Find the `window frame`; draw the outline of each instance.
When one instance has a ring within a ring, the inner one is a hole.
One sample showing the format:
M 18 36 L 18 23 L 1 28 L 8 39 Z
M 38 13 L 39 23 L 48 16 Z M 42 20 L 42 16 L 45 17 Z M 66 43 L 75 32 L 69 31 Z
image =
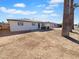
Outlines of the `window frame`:
M 17 25 L 18 23 L 18 26 L 23 26 L 25 24 L 21 21 L 18 21 Z
M 34 22 L 32 22 L 32 26 L 35 26 L 37 24 Z

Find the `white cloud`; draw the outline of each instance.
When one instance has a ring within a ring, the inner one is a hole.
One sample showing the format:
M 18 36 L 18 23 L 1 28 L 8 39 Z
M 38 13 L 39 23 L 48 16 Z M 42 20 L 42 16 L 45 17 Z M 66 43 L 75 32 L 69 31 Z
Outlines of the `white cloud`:
M 59 3 L 63 3 L 65 1 L 63 0 L 49 0 L 48 5 L 49 6 L 46 6 L 44 11 L 43 12 L 43 13 L 50 14 L 50 16 L 58 16 L 55 12 L 55 7 L 58 7 L 59 5 Z
M 23 3 L 17 3 L 13 5 L 15 6 L 13 7 L 23 7 L 23 8 L 27 6 Z
M 41 5 L 37 5 L 37 7 L 45 7 L 45 4 L 39 4 Z
M 63 0 L 50 0 L 50 3 L 58 4 L 59 3 L 63 3 L 65 1 Z
M 0 7 L 0 11 L 11 14 L 15 14 L 26 15 L 36 14 L 38 12 L 34 11 L 26 11 L 13 9 L 9 9 L 4 7 Z
M 53 13 L 55 11 L 51 10 L 44 10 L 43 13 L 50 14 L 48 13 Z
M 56 9 L 54 8 L 59 6 L 59 3 L 63 3 L 64 0 L 49 0 L 48 4 L 49 5 L 44 8 L 47 10 L 49 10 Z
M 54 13 L 53 13 L 49 15 L 52 16 L 56 16 L 54 17 L 59 16 L 58 14 Z
M 48 9 L 53 9 L 54 7 L 58 7 L 58 4 L 50 4 L 45 8 Z

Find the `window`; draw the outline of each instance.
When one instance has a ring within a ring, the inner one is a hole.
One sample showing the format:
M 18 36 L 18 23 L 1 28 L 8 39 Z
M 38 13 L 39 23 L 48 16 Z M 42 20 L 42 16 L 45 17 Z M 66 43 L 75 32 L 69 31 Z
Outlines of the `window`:
M 43 22 L 41 26 L 42 26 L 43 28 L 44 24 Z
M 35 23 L 32 23 L 32 26 L 35 26 Z
M 18 22 L 18 26 L 23 26 L 23 22 Z

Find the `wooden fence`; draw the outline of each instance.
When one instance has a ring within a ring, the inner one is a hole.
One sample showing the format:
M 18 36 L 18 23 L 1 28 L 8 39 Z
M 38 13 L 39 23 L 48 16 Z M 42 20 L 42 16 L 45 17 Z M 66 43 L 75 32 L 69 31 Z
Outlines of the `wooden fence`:
M 10 31 L 10 27 L 9 24 L 0 24 L 0 31 Z

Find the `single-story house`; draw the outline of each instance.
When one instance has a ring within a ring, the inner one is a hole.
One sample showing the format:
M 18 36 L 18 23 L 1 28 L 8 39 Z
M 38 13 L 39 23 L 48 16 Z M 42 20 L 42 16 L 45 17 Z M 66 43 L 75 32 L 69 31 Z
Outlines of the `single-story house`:
M 27 31 L 31 30 L 44 29 L 44 28 L 48 29 L 52 29 L 52 23 L 50 22 L 45 22 L 39 21 L 35 21 L 27 19 L 22 20 L 24 19 L 7 19 L 8 23 L 9 23 L 10 29 L 11 32 L 18 31 Z

